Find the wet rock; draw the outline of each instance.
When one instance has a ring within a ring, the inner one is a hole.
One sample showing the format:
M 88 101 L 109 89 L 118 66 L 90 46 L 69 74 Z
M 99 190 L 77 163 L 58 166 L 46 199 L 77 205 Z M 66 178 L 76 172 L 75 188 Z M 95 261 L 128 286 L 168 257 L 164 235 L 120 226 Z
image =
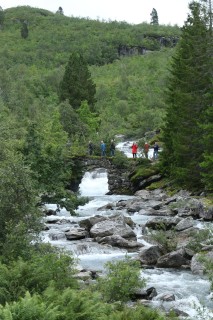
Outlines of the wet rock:
M 204 261 L 207 260 L 211 261 L 213 264 L 213 251 L 209 251 L 211 252 L 207 252 L 204 256 L 204 254 L 200 254 L 198 253 L 194 255 L 191 261 L 191 266 L 190 264 L 191 270 L 194 274 L 203 275 L 205 272 L 205 265 Z
M 213 207 L 209 207 L 211 208 L 204 209 L 204 211 L 199 213 L 199 217 L 203 219 L 205 221 L 213 221 Z
M 175 301 L 175 295 L 171 293 L 161 293 L 163 294 L 159 294 L 156 298 L 156 300 L 169 301 Z
M 151 198 L 150 192 L 146 190 L 140 190 L 136 192 L 135 195 L 136 196 L 137 196 L 143 199 L 143 200 L 147 200 Z
M 175 230 L 178 231 L 182 231 L 186 229 L 188 229 L 194 226 L 194 220 L 190 217 L 188 218 L 183 219 L 175 226 Z
M 139 253 L 137 258 L 142 264 L 148 265 L 152 265 L 157 263 L 158 258 L 162 255 L 162 251 L 159 246 L 153 245 L 155 246 L 146 247 L 142 248 Z
M 136 236 L 134 232 L 129 225 L 128 225 L 123 221 L 116 221 L 106 220 L 96 223 L 90 230 L 90 235 L 95 238 L 98 237 L 103 237 L 113 235 L 120 235 L 121 237 L 128 238 L 135 238 Z
M 109 244 L 114 247 L 117 247 L 129 249 L 135 249 L 143 247 L 143 244 L 140 243 L 136 241 L 129 241 L 118 235 L 113 235 L 111 236 L 107 236 L 102 238 L 97 242 L 104 244 Z
M 93 225 L 94 225 L 99 222 L 107 220 L 109 218 L 100 215 L 96 215 L 96 216 L 91 217 L 84 219 L 83 219 L 80 221 L 79 222 L 80 227 L 84 228 L 89 231 Z
M 172 228 L 177 225 L 177 224 L 180 220 L 180 218 L 176 217 L 156 217 L 146 222 L 145 227 L 152 228 L 150 229 L 157 230 L 162 229 L 166 230 L 170 230 Z
M 164 268 L 178 268 L 184 265 L 190 265 L 190 260 L 185 257 L 185 251 L 181 249 L 178 250 L 174 251 L 173 251 L 162 256 L 157 260 L 157 267 Z
M 151 300 L 155 297 L 157 296 L 157 292 L 155 288 L 153 287 L 151 287 L 145 290 L 144 288 L 144 290 L 142 289 L 138 290 L 135 292 L 133 297 L 132 300 L 136 300 L 140 299 Z
M 67 232 L 65 234 L 67 240 L 76 240 L 83 239 L 88 236 L 88 232 L 83 228 L 75 228 L 71 229 Z

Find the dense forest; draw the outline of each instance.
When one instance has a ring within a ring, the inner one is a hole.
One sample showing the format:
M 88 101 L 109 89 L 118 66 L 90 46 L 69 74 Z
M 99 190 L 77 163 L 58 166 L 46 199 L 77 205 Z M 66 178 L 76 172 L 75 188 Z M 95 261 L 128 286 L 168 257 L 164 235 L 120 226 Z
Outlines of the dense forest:
M 86 320 L 125 319 L 129 320 L 150 319 L 156 320 L 173 319 L 172 315 L 163 315 L 154 310 L 140 306 L 135 307 L 134 312 L 124 304 L 131 296 L 131 288 L 127 286 L 118 298 L 113 298 L 113 287 L 116 279 L 112 277 L 110 287 L 103 280 L 97 288 L 79 290 L 75 276 L 75 263 L 73 258 L 53 248 L 39 242 L 39 234 L 43 227 L 41 223 L 42 204 L 49 202 L 64 206 L 72 213 L 78 204 L 85 201 L 66 189 L 75 174 L 74 155 L 86 154 L 89 139 L 99 146 L 101 140 L 108 142 L 119 134 L 129 138 L 141 140 L 148 131 L 160 131 L 158 138 L 163 150 L 159 163 L 161 173 L 175 185 L 211 195 L 213 188 L 213 149 L 211 144 L 213 131 L 212 82 L 212 20 L 211 1 L 201 1 L 190 4 L 191 13 L 183 27 L 159 25 L 154 19 L 150 24 L 131 25 L 125 22 L 93 20 L 66 16 L 60 11 L 53 13 L 46 10 L 22 6 L 0 11 L 0 132 L 0 266 L 0 319 L 26 320 L 35 319 L 77 319 Z M 117 266 L 125 279 L 133 273 L 132 286 L 139 282 L 139 268 L 137 264 L 124 262 Z M 114 266 L 108 265 L 113 275 Z

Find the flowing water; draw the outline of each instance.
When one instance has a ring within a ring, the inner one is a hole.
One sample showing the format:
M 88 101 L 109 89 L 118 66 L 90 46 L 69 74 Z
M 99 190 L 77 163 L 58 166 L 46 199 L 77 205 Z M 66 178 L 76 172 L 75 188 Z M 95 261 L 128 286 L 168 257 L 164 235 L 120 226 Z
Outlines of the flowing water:
M 49 230 L 43 232 L 43 241 L 65 249 L 76 257 L 80 266 L 90 270 L 104 270 L 104 264 L 108 261 L 124 258 L 126 254 L 134 257 L 137 253 L 129 253 L 125 250 L 108 246 L 104 246 L 92 241 L 90 238 L 81 240 L 71 241 L 66 240 L 64 233 L 72 227 L 77 226 L 79 221 L 88 217 L 97 215 L 112 215 L 112 210 L 107 209 L 99 211 L 98 209 L 110 203 L 133 198 L 135 196 L 113 195 L 107 195 L 108 189 L 108 184 L 107 171 L 101 168 L 90 172 L 86 172 L 79 187 L 80 195 L 89 197 L 89 202 L 83 206 L 79 206 L 76 212 L 77 216 L 71 216 L 64 208 L 55 216 L 48 217 L 48 224 Z M 152 301 L 153 306 L 158 307 L 162 306 L 166 309 L 175 308 L 185 312 L 191 316 L 186 319 L 195 320 L 213 320 L 213 313 L 212 311 L 213 305 L 210 294 L 210 284 L 207 278 L 192 274 L 190 271 L 181 271 L 173 269 L 154 268 L 152 269 L 143 269 L 140 275 L 145 278 L 147 282 L 147 288 L 151 287 L 155 287 L 158 294 Z M 135 213 L 131 217 L 134 222 L 143 225 L 151 217 Z M 175 295 L 175 301 L 167 302 L 159 300 L 158 295 L 165 293 L 170 293 Z M 141 227 L 135 227 L 135 232 L 139 241 L 143 242 L 141 231 Z M 56 205 L 47 205 L 51 209 L 56 209 Z M 129 215 L 123 210 L 123 215 Z

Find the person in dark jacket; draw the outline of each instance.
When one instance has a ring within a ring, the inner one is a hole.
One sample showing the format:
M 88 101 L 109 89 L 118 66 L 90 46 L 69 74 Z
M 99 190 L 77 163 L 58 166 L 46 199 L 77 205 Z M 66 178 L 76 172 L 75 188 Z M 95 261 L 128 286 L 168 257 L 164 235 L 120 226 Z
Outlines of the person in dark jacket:
M 156 141 L 153 148 L 154 148 L 153 157 L 153 158 L 155 161 L 158 157 L 159 146 L 158 145 Z
M 88 151 L 89 155 L 92 155 L 94 150 L 94 147 L 92 142 L 90 141 L 89 140 L 88 147 Z
M 115 143 L 113 139 L 112 138 L 110 145 L 110 155 L 112 158 L 115 154 Z

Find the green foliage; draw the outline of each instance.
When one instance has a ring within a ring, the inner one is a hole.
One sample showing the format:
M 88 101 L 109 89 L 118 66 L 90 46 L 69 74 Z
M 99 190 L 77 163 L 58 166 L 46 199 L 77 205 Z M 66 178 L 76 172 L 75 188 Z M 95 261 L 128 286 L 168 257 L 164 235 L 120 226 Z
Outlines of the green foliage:
M 98 289 L 101 293 L 104 301 L 111 302 L 117 301 L 126 302 L 134 295 L 136 289 L 145 287 L 145 280 L 141 278 L 140 271 L 141 273 L 140 262 L 132 260 L 127 257 L 124 260 L 106 263 L 106 269 L 107 275 L 103 278 L 98 278 Z
M 165 102 L 162 93 L 166 85 L 168 72 L 167 68 L 173 51 L 171 49 L 158 52 L 148 53 L 142 56 L 127 57 L 116 61 L 110 65 L 106 65 L 100 68 L 94 67 L 91 68 L 92 76 L 96 84 L 96 94 L 97 102 L 95 108 L 99 115 L 101 121 L 99 131 L 100 136 L 105 136 L 107 133 L 110 138 L 118 133 L 122 133 L 130 137 L 136 137 L 141 138 L 145 132 L 161 127 L 163 124 L 165 113 Z
M 0 251 L 4 250 L 6 254 L 10 256 L 18 256 L 25 247 L 25 243 L 31 240 L 32 241 L 36 236 L 38 231 L 40 231 L 40 215 L 36 207 L 36 195 L 31 175 L 33 174 L 24 163 L 23 159 L 18 155 L 8 151 L 7 157 L 8 158 L 1 163 L 0 174 L 0 178 L 1 182 L 0 187 Z M 16 240 L 14 243 L 13 241 L 14 235 L 16 235 Z
M 212 236 L 213 232 L 213 228 L 210 227 L 206 229 L 202 229 L 197 232 L 196 231 L 191 233 L 191 236 L 192 238 L 189 244 L 188 243 L 188 247 L 194 251 L 195 253 L 200 252 L 201 248 L 202 248 L 202 244 L 204 243 L 207 245 L 213 245 L 213 240 Z
M 0 318 L 3 320 L 35 320 L 39 319 L 46 320 L 52 319 L 50 320 L 57 320 L 58 316 L 57 307 L 52 307 L 51 305 L 47 305 L 46 302 L 42 301 L 42 298 L 38 295 L 33 295 L 32 297 L 28 291 L 23 298 L 22 298 L 18 301 L 11 304 L 6 304 L 6 306 L 4 307 L 0 306 Z
M 24 296 L 25 292 L 28 291 L 32 294 L 35 293 L 41 293 L 49 287 L 50 283 L 56 290 L 63 291 L 65 288 L 70 287 L 74 288 L 78 285 L 74 277 L 75 269 L 75 262 L 71 255 L 69 256 L 52 248 L 52 249 L 44 245 L 29 249 L 28 252 L 29 256 L 27 260 L 20 259 L 10 262 L 6 265 L 2 263 L 0 265 L 1 274 L 0 281 L 0 303 L 4 304 L 7 302 L 15 301 Z
M 151 232 L 151 238 L 155 241 L 160 245 L 162 250 L 164 253 L 165 254 L 170 252 L 176 249 L 177 244 L 177 240 L 175 240 L 176 236 L 174 230 L 168 231 L 165 230 L 165 226 L 162 222 L 162 225 L 158 228 L 160 229 Z
M 58 112 L 53 113 L 51 118 L 43 115 L 43 118 L 35 122 L 29 124 L 28 130 L 25 141 L 23 151 L 26 161 L 31 167 L 37 187 L 41 194 L 42 202 L 50 202 L 54 200 L 59 204 L 62 203 L 68 210 L 72 210 L 76 207 L 73 204 L 74 197 L 67 192 L 66 189 L 72 173 L 71 169 L 72 163 L 69 157 L 69 150 L 67 147 L 67 134 L 63 130 L 59 119 L 60 117 Z M 65 201 L 61 200 L 65 197 Z
M 77 53 L 72 53 L 70 56 L 67 66 L 66 66 L 64 75 L 62 80 L 60 84 L 59 97 L 60 101 L 68 100 L 70 104 L 74 109 L 78 109 L 81 105 L 83 101 L 87 101 L 88 104 L 92 110 L 95 102 L 95 98 L 96 88 L 91 76 L 88 66 L 82 55 Z
M 118 151 L 119 150 L 116 150 L 115 155 L 112 159 L 112 163 L 118 168 L 124 169 L 124 168 L 128 169 L 130 166 L 128 159 L 123 153 Z
M 211 76 L 212 65 L 209 53 L 212 49 L 212 41 L 210 41 L 210 34 L 206 24 L 206 20 L 202 13 L 202 8 L 199 3 L 194 2 L 190 4 L 191 13 L 183 28 L 182 36 L 176 54 L 173 58 L 172 64 L 171 75 L 167 92 L 167 104 L 168 104 L 165 128 L 164 129 L 164 146 L 162 154 L 163 164 L 165 170 L 180 186 L 190 189 L 199 189 L 203 187 L 201 175 L 202 171 L 200 165 L 203 161 L 203 156 L 207 151 L 207 158 L 209 159 L 205 165 L 209 166 L 211 162 L 209 151 L 205 150 L 205 146 L 201 137 L 206 136 L 202 124 L 208 125 L 212 119 L 204 116 L 208 107 L 213 102 L 210 98 L 212 90 L 212 74 Z M 210 145 L 210 134 L 205 142 Z
M 138 305 L 137 305 L 132 308 L 124 307 L 124 309 L 120 311 L 115 311 L 111 313 L 112 314 L 105 316 L 105 315 L 99 320 L 164 320 L 167 318 L 157 310 L 152 310 L 146 307 Z M 172 319 L 176 319 L 174 318 L 169 318 Z

